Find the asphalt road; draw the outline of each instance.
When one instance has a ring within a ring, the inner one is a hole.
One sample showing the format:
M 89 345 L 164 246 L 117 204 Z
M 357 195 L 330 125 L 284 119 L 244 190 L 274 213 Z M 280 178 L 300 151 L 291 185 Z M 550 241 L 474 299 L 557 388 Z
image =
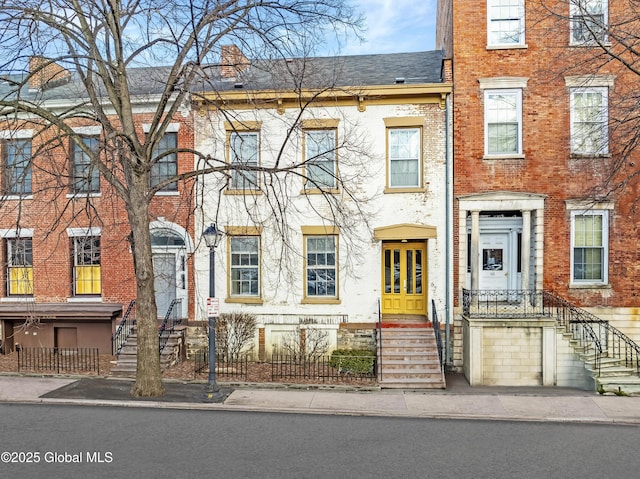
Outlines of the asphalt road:
M 191 411 L 136 408 L 0 404 L 0 478 L 7 478 L 292 478 L 492 478 L 564 478 L 637 477 L 640 464 L 638 449 L 640 428 L 635 426 L 489 421 L 445 420 L 207 411 Z

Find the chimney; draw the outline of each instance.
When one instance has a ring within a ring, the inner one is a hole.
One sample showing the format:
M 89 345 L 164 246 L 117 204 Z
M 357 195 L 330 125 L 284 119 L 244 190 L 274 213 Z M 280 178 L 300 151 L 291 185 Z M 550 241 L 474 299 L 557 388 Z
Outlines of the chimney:
M 221 47 L 221 77 L 224 79 L 235 78 L 237 74 L 245 70 L 250 66 L 250 62 L 236 45 L 226 45 Z
M 70 71 L 51 60 L 41 56 L 32 56 L 29 62 L 29 72 L 30 76 L 28 81 L 29 89 L 39 90 L 43 90 L 63 84 L 69 81 L 71 75 Z

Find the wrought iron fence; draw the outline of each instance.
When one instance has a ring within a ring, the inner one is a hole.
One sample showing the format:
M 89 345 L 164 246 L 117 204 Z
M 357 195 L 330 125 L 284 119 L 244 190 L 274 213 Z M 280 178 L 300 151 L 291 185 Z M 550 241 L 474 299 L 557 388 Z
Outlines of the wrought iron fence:
M 215 365 L 216 375 L 224 377 L 226 380 L 233 379 L 246 381 L 248 379 L 249 355 L 228 355 L 216 354 L 216 361 Z M 197 378 L 198 374 L 202 374 L 209 371 L 209 359 L 208 346 L 197 350 L 194 355 L 194 377 Z
M 18 372 L 45 372 L 58 374 L 65 373 L 93 373 L 100 374 L 99 363 L 99 350 L 96 348 L 18 348 Z
M 310 358 L 281 355 L 274 355 L 271 360 L 271 372 L 272 380 L 310 380 L 322 382 L 335 381 L 348 381 L 355 380 L 376 381 L 376 356 L 323 356 Z
M 550 316 L 551 312 L 545 307 L 544 296 L 544 291 L 532 290 L 473 290 L 463 289 L 463 314 L 468 317 L 483 318 L 522 318 L 536 316 Z

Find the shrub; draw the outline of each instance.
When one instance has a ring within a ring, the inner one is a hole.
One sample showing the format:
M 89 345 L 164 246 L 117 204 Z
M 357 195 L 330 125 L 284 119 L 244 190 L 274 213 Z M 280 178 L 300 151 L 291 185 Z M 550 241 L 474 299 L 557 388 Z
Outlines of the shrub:
M 253 344 L 256 328 L 256 318 L 253 314 L 241 312 L 233 312 L 229 313 L 223 313 L 216 321 L 216 343 L 217 353 L 226 356 L 236 359 L 242 353 L 253 348 Z
M 330 366 L 336 368 L 340 373 L 359 374 L 372 374 L 374 371 L 374 365 L 375 353 L 369 350 L 334 350 L 331 355 L 330 362 Z

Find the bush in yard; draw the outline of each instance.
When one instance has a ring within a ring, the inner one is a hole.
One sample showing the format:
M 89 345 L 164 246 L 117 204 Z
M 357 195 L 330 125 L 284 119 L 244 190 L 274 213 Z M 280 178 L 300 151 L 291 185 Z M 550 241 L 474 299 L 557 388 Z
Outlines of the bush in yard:
M 253 314 L 241 312 L 222 313 L 216 321 L 216 344 L 217 354 L 235 359 L 239 357 L 241 353 L 245 352 L 253 348 L 253 344 L 256 328 L 256 318 Z
M 340 373 L 361 374 L 369 374 L 373 373 L 375 353 L 369 350 L 334 350 L 331 355 L 330 362 L 330 366 L 337 369 Z

